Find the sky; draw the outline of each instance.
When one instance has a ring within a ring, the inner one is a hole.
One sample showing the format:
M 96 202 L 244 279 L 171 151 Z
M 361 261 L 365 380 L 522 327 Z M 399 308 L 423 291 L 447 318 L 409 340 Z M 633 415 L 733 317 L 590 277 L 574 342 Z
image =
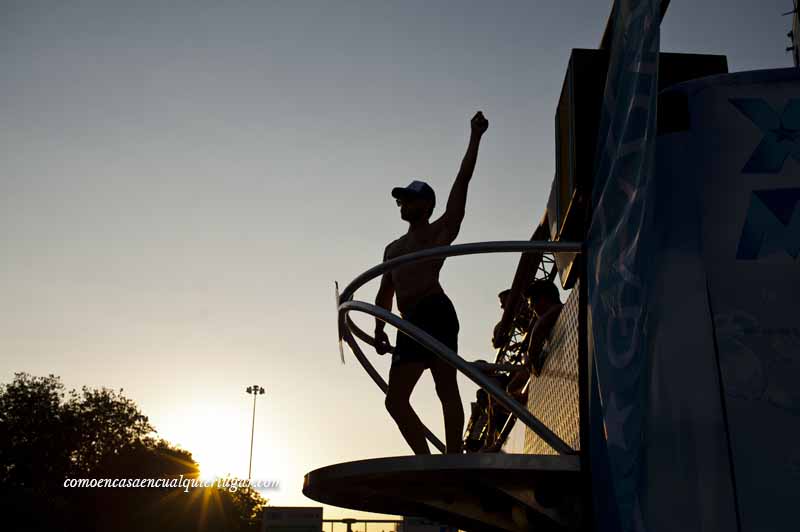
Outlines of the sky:
M 343 285 L 381 260 L 384 245 L 407 231 L 389 191 L 414 179 L 428 180 L 439 196 L 438 217 L 466 148 L 471 115 L 482 109 L 490 124 L 482 143 L 458 243 L 529 238 L 543 212 L 554 170 L 553 116 L 571 48 L 596 48 L 610 10 L 610 0 L 445 1 L 98 1 L 0 1 L 0 248 L 0 382 L 10 382 L 15 372 L 60 376 L 67 387 L 119 387 L 141 407 L 161 436 L 193 452 L 205 474 L 247 475 L 253 403 L 245 388 L 256 383 L 266 389 L 255 410 L 253 478 L 279 481 L 281 489 L 263 493 L 275 505 L 318 505 L 300 494 L 305 472 L 338 462 L 411 453 L 383 407 L 383 396 L 350 354 L 343 366 L 338 355 L 333 282 Z M 732 71 L 791 66 L 787 37 L 792 0 L 674 0 L 662 27 L 662 51 L 726 54 Z M 489 339 L 499 315 L 496 293 L 510 284 L 519 257 L 508 254 L 448 259 L 440 280 L 459 312 L 461 355 L 469 360 L 494 358 Z M 424 375 L 411 401 L 429 427 L 443 439 L 441 412 L 430 375 Z M 477 387 L 460 377 L 466 414 Z M 326 506 L 325 518 L 367 515 Z M 372 282 L 356 294 L 356 299 L 373 301 L 377 285 Z M 374 364 L 386 377 L 390 359 L 369 353 Z M 355 317 L 365 329 L 372 330 L 371 320 Z

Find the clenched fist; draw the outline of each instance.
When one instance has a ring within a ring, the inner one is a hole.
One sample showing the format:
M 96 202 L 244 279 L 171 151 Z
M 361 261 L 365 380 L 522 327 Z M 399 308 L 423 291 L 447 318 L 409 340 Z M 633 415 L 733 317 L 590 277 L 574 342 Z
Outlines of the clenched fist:
M 383 355 L 387 353 L 391 350 L 391 345 L 390 345 L 388 336 L 384 330 L 380 329 L 376 329 L 375 334 L 375 342 L 374 346 L 376 351 L 379 355 Z
M 489 123 L 487 119 L 486 119 L 481 111 L 478 111 L 471 120 L 471 130 L 473 134 L 482 135 L 487 131 Z

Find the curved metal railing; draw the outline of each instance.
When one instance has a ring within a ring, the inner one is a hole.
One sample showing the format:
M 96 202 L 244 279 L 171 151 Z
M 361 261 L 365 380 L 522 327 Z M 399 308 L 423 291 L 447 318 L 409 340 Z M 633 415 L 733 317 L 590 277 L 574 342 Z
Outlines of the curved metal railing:
M 347 314 L 355 311 L 368 314 L 393 326 L 419 343 L 462 373 L 484 390 L 495 400 L 523 422 L 559 454 L 573 454 L 577 452 L 512 397 L 492 379 L 425 331 L 381 307 L 361 301 L 354 301 L 353 296 L 358 289 L 368 282 L 398 267 L 415 262 L 458 256 L 492 253 L 525 252 L 560 252 L 579 253 L 583 251 L 582 243 L 539 241 L 497 241 L 436 247 L 396 257 L 371 268 L 355 278 L 337 298 L 339 340 L 347 343 L 362 366 L 382 391 L 386 392 L 388 385 L 363 353 L 354 336 L 358 337 L 370 345 L 374 345 L 374 338 L 356 326 Z M 426 437 L 441 452 L 445 452 L 445 445 L 425 426 Z

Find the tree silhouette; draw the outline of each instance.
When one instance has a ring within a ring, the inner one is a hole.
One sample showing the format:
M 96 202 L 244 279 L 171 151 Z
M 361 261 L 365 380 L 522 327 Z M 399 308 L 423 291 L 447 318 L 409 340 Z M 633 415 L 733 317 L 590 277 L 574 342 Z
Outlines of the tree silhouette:
M 182 488 L 68 488 L 63 485 L 68 478 L 108 479 L 197 479 L 199 469 L 190 452 L 176 447 L 154 435 L 154 429 L 134 401 L 115 391 L 105 388 L 66 392 L 59 378 L 53 375 L 38 377 L 18 372 L 11 383 L 0 386 L 0 522 L 11 525 L 10 530 L 168 530 L 194 532 L 206 530 L 241 531 L 258 529 L 260 512 L 266 502 L 257 491 L 242 487 L 234 491 L 215 487 L 186 489 Z

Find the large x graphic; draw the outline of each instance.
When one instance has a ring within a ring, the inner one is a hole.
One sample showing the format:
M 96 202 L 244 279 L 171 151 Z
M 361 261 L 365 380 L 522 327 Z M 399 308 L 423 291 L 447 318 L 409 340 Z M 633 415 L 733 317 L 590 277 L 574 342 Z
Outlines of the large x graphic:
M 791 155 L 800 164 L 800 99 L 791 99 L 786 105 L 780 115 L 762 99 L 752 98 L 733 98 L 729 101 L 745 116 L 757 126 L 764 136 L 752 155 L 743 168 L 743 173 L 777 173 L 781 171 L 787 158 Z

